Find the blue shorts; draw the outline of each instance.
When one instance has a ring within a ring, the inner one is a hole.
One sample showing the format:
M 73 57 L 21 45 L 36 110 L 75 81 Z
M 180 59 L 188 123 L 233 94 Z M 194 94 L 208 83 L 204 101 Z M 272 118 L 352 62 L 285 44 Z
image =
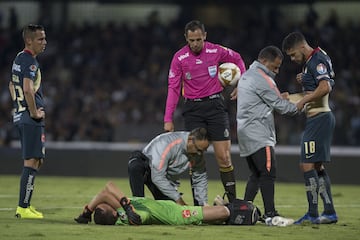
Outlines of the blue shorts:
M 306 123 L 305 129 L 301 141 L 301 157 L 300 162 L 305 163 L 330 162 L 330 148 L 332 140 L 334 128 L 335 128 L 335 118 L 332 112 L 323 112 L 325 113 L 320 113 L 313 117 L 307 118 Z
M 215 98 L 199 101 L 185 100 L 183 111 L 184 122 L 185 124 L 185 130 L 190 131 L 199 127 L 203 127 L 207 129 L 209 136 L 209 141 L 217 141 L 230 140 L 230 127 L 228 111 L 223 96 Z
M 21 145 L 22 151 L 22 156 L 24 160 L 33 159 L 31 158 L 40 159 L 44 159 L 45 155 L 45 131 L 44 126 L 33 125 L 27 124 L 17 124 L 16 126 L 18 130 L 20 138 Z

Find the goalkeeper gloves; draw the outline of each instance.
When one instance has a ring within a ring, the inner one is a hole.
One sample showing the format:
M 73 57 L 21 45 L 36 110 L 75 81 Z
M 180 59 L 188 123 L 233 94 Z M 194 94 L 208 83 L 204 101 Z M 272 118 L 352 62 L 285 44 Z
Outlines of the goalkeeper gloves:
M 78 217 L 74 219 L 77 223 L 83 224 L 87 224 L 92 221 L 91 220 L 92 211 L 88 208 L 87 204 L 84 208 L 83 212 Z
M 126 197 L 124 197 L 120 199 L 120 203 L 122 207 L 125 211 L 127 215 L 128 219 L 130 225 L 139 225 L 143 222 L 141 222 L 141 218 L 135 211 L 132 204 L 131 204 L 129 199 Z

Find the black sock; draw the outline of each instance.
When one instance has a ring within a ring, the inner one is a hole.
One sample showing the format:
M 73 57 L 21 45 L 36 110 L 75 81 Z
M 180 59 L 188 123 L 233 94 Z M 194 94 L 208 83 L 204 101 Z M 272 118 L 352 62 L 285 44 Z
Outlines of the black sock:
M 227 168 L 220 168 L 220 174 L 221 180 L 223 184 L 224 188 L 228 198 L 229 202 L 233 202 L 233 201 L 236 197 L 236 184 L 235 179 L 233 166 L 231 166 Z
M 316 170 L 309 170 L 311 171 L 304 172 L 304 176 L 306 192 L 308 203 L 308 212 L 310 216 L 314 217 L 318 217 L 318 202 L 319 182 L 319 178 L 317 174 Z
M 336 212 L 335 211 L 332 198 L 331 187 L 331 182 L 329 177 L 325 169 L 318 172 L 319 180 L 319 193 L 322 199 L 324 206 L 324 214 L 333 214 Z
M 23 167 L 23 169 L 20 182 L 20 188 L 19 201 L 18 206 L 25 208 L 26 208 L 31 205 L 30 204 L 31 199 L 34 188 L 34 182 L 37 171 L 35 169 L 28 167 Z

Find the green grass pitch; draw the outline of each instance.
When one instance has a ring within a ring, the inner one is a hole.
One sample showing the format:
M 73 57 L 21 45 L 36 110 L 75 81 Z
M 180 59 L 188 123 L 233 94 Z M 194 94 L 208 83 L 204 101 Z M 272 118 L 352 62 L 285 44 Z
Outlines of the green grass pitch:
M 47 239 L 54 240 L 78 240 L 82 239 L 91 240 L 113 239 L 132 240 L 156 240 L 169 239 L 173 240 L 194 239 L 216 239 L 225 240 L 236 239 L 289 240 L 320 239 L 333 240 L 337 239 L 346 240 L 359 239 L 360 233 L 360 187 L 356 185 L 333 185 L 332 189 L 335 205 L 339 218 L 339 223 L 330 225 L 306 225 L 283 227 L 270 227 L 260 223 L 254 226 L 217 226 L 213 225 L 195 226 L 165 226 L 161 225 L 141 226 L 98 226 L 92 223 L 88 225 L 80 225 L 74 222 L 73 218 L 79 214 L 86 203 L 110 180 L 115 182 L 126 193 L 130 196 L 130 190 L 127 179 L 114 178 L 116 179 L 99 178 L 43 176 L 39 174 L 36 180 L 36 185 L 33 197 L 32 204 L 44 214 L 45 218 L 40 220 L 15 219 L 14 214 L 18 199 L 19 176 L 12 176 L 4 175 L 0 176 L 0 239 L 5 240 L 9 239 L 14 240 L 18 239 L 37 240 Z M 276 199 L 275 199 L 278 211 L 287 217 L 297 219 L 305 213 L 307 206 L 303 184 L 281 183 L 276 183 Z M 209 203 L 218 194 L 222 194 L 222 187 L 220 181 L 210 180 L 209 185 Z M 182 179 L 180 191 L 184 193 L 184 200 L 191 204 L 191 192 L 188 179 Z M 244 191 L 244 182 L 238 182 L 237 186 L 238 196 L 242 196 Z M 263 209 L 260 193 L 254 203 Z M 151 197 L 148 191 L 147 196 Z

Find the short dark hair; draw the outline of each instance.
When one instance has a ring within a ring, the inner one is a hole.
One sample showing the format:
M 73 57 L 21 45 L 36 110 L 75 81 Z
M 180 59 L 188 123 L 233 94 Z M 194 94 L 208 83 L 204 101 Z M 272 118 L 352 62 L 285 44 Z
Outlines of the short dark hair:
M 190 133 L 190 136 L 193 136 L 195 140 L 208 140 L 209 138 L 208 134 L 207 129 L 206 129 L 202 127 L 201 127 L 193 129 Z
M 113 215 L 112 212 L 108 211 L 106 211 L 100 208 L 96 208 L 94 212 L 94 221 L 96 224 L 103 225 L 115 225 L 116 221 L 117 221 L 118 217 Z
M 203 23 L 202 23 L 198 20 L 193 20 L 189 22 L 185 25 L 185 34 L 186 36 L 189 30 L 193 32 L 194 31 L 198 29 L 200 29 L 204 34 L 205 32 L 205 27 Z
M 289 34 L 284 38 L 284 39 L 282 43 L 282 50 L 285 52 L 296 46 L 296 45 L 305 41 L 307 41 L 306 40 L 303 34 L 299 32 L 293 32 Z
M 278 47 L 274 46 L 268 46 L 264 48 L 259 52 L 258 58 L 259 60 L 261 59 L 265 59 L 271 62 L 272 62 L 277 58 L 283 59 L 284 56 L 283 55 L 281 51 Z
M 26 38 L 31 37 L 32 37 L 35 32 L 39 30 L 42 31 L 44 30 L 44 27 L 41 25 L 34 24 L 30 24 L 26 26 L 23 28 L 22 35 L 25 42 Z

